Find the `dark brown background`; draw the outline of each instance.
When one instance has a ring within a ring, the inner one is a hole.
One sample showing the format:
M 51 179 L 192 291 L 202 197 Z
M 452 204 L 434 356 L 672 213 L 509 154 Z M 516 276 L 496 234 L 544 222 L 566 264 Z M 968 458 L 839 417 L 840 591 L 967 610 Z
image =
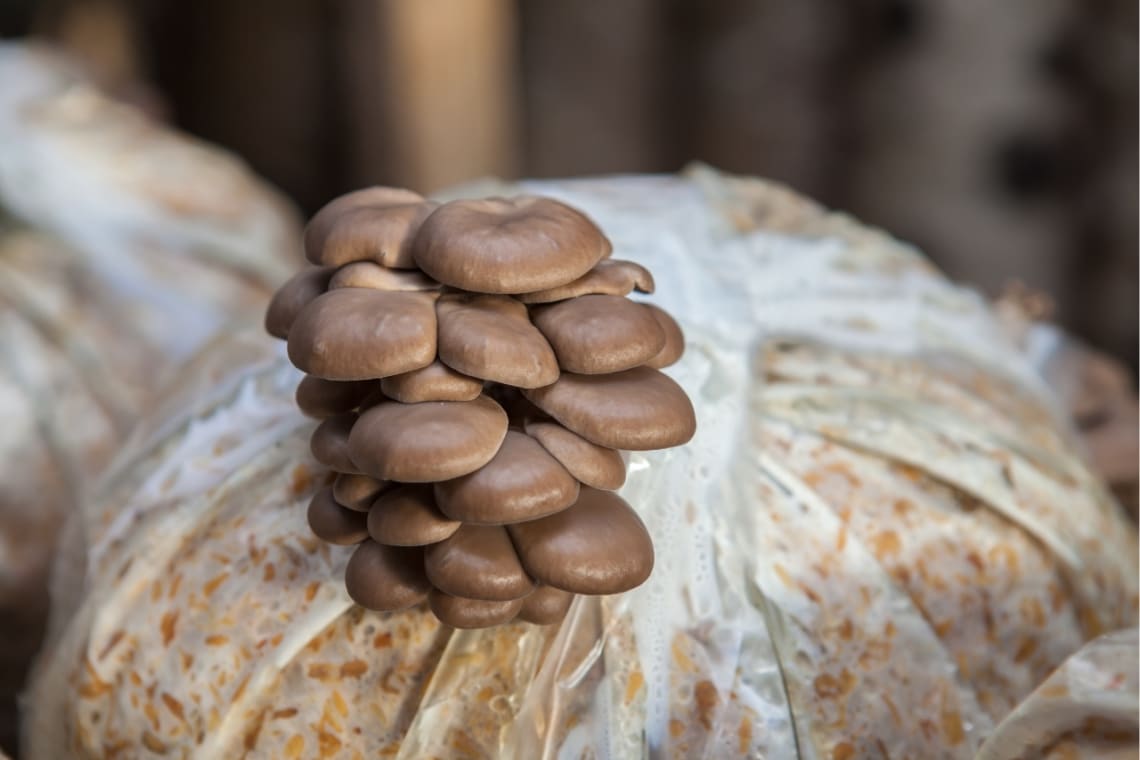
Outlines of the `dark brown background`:
M 1137 359 L 1137 3 L 1133 0 L 417 0 L 0 0 L 0 20 L 7 35 L 34 31 L 62 41 L 83 55 L 110 88 L 212 141 L 231 147 L 293 196 L 308 213 L 339 192 L 368 183 L 401 184 L 425 191 L 485 173 L 536 176 L 672 171 L 697 158 L 726 170 L 772 177 L 920 245 L 951 273 L 995 295 L 1016 278 L 1054 297 L 1058 320 L 1135 366 Z

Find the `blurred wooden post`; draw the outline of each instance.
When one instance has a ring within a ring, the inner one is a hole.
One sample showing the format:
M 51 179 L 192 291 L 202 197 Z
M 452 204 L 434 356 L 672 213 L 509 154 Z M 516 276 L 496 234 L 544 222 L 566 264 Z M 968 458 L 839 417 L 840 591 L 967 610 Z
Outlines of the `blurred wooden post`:
M 359 44 L 349 68 L 367 65 L 372 71 L 351 71 L 351 98 L 381 101 L 370 107 L 354 108 L 349 127 L 354 147 L 349 158 L 348 175 L 354 185 L 383 182 L 429 192 L 460 181 L 489 174 L 510 177 L 517 173 L 519 157 L 516 28 L 516 7 L 513 0 L 376 0 L 373 30 L 374 52 Z M 346 29 L 347 34 L 360 35 L 361 29 Z

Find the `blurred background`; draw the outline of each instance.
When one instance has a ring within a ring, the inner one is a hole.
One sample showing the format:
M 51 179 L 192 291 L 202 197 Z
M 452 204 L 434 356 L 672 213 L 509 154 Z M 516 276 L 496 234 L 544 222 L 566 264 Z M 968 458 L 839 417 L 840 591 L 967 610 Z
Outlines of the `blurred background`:
M 78 55 L 105 89 L 196 135 L 231 148 L 309 212 L 348 189 L 374 183 L 401 185 L 425 192 L 488 173 L 509 177 L 673 171 L 696 159 L 733 172 L 768 176 L 918 244 L 954 276 L 996 297 L 1017 281 L 1049 297 L 1057 321 L 1136 368 L 1137 360 L 1137 3 L 1133 0 L 437 0 L 0 0 L 0 32 L 9 37 L 33 34 L 56 41 Z

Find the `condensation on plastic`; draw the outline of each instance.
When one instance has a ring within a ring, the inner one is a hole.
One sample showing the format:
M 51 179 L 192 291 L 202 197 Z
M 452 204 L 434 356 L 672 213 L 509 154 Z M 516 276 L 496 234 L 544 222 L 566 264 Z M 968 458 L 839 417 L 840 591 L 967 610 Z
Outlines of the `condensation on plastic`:
M 1088 638 L 1136 622 L 1136 538 L 1079 459 L 1043 385 L 974 293 L 949 285 L 914 250 L 768 183 L 727 178 L 699 167 L 682 176 L 473 185 L 464 194 L 535 192 L 559 197 L 592 215 L 614 240 L 614 255 L 648 265 L 659 285 L 652 299 L 678 317 L 688 338 L 685 358 L 669 370 L 695 401 L 700 429 L 688 447 L 632 455 L 624 496 L 636 507 L 653 536 L 658 559 L 651 580 L 633 592 L 610 598 L 578 598 L 562 625 L 451 632 L 422 609 L 379 615 L 352 606 L 340 577 L 351 550 L 317 541 L 305 526 L 305 503 L 328 475 L 307 454 L 312 425 L 291 407 L 296 375 L 280 355 L 253 365 L 232 364 L 247 349 L 217 348 L 216 373 L 188 372 L 184 391 L 170 399 L 171 414 L 140 433 L 84 513 L 88 558 L 85 584 L 41 665 L 25 730 L 32 758 L 103 758 L 116 746 L 137 747 L 138 757 L 269 757 L 766 758 L 971 758 L 1015 706 Z

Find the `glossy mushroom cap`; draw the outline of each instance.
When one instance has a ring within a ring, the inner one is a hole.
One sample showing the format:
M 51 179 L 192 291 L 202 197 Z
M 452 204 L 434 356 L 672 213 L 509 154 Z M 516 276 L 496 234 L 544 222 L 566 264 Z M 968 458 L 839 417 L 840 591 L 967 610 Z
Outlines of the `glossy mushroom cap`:
M 430 402 L 411 404 L 387 401 L 366 410 L 353 427 L 349 437 L 348 450 L 353 462 L 364 472 L 379 479 L 408 483 L 434 482 L 458 477 L 474 471 L 489 462 L 498 450 L 507 432 L 508 417 L 501 407 L 485 395 L 468 402 Z
M 411 252 L 411 241 L 416 231 L 437 205 L 410 191 L 392 188 L 374 187 L 347 194 L 329 203 L 314 216 L 305 230 L 305 253 L 310 262 L 327 266 L 339 266 L 356 261 L 370 260 L 387 267 L 409 269 L 415 266 Z
M 677 383 L 659 371 L 645 366 L 607 375 L 586 375 L 563 373 L 557 382 L 547 387 L 523 392 L 529 400 L 564 426 L 592 443 L 614 449 L 645 450 L 666 448 L 686 443 L 695 433 L 696 424 L 695 413 L 688 397 Z
M 534 322 L 553 348 L 561 368 L 566 371 L 587 374 L 613 373 L 640 366 L 658 354 L 664 348 L 666 337 L 657 320 L 642 304 L 615 295 L 586 295 L 535 309 L 533 316 Z
M 652 304 L 644 304 L 658 322 L 666 338 L 665 345 L 659 353 L 646 362 L 646 366 L 657 369 L 664 368 L 677 362 L 684 353 L 685 343 L 684 335 L 679 325 L 666 311 Z
M 492 601 L 465 599 L 446 594 L 434 588 L 427 599 L 431 610 L 442 623 L 458 628 L 484 628 L 509 622 L 517 615 L 524 605 L 524 599 L 500 601 Z
M 425 571 L 433 586 L 450 595 L 471 599 L 502 601 L 521 598 L 533 590 L 534 583 L 523 568 L 505 528 L 498 526 L 481 526 L 464 524 L 449 538 L 426 548 L 424 558 Z
M 377 500 L 368 514 L 368 532 L 376 542 L 394 546 L 420 546 L 437 543 L 450 537 L 462 524 L 444 515 L 436 506 L 431 485 L 404 485 L 387 492 Z
M 555 422 L 545 421 L 528 421 L 525 425 L 525 433 L 533 438 L 569 471 L 572 476 L 585 485 L 606 490 L 616 490 L 624 484 L 626 476 L 626 464 L 619 451 L 592 443 Z
M 365 608 L 380 611 L 392 611 L 408 608 L 425 600 L 432 587 L 424 572 L 423 549 L 417 548 L 384 546 L 368 539 L 355 550 L 346 567 L 345 576 L 346 588 L 351 598 Z
M 320 267 L 308 267 L 292 277 L 275 292 L 271 299 L 266 312 L 265 326 L 267 331 L 271 336 L 282 339 L 287 339 L 291 327 L 299 314 L 308 304 L 326 291 L 334 270 L 330 268 Z
M 574 506 L 546 518 L 511 525 L 508 529 L 522 564 L 528 574 L 540 583 L 574 593 L 589 594 L 615 594 L 635 588 L 648 578 L 653 566 L 653 546 L 645 526 L 626 502 L 612 492 L 583 487 L 578 501 Z
M 522 600 L 522 604 L 517 617 L 524 621 L 540 625 L 547 625 L 560 622 L 565 616 L 575 596 L 568 592 L 548 586 L 538 586 L 534 591 Z
M 436 325 L 433 294 L 377 291 L 368 289 L 345 288 L 326 292 L 306 306 L 298 316 L 289 332 L 288 351 L 290 359 L 299 369 L 320 378 L 342 381 L 376 379 L 411 371 L 428 365 L 434 360 L 436 352 Z
M 436 304 L 439 326 L 438 346 L 440 361 L 455 370 L 469 376 L 517 387 L 534 388 L 553 383 L 559 377 L 559 366 L 554 351 L 538 329 L 531 323 L 525 305 L 507 296 L 446 294 Z
M 608 259 L 600 262 L 584 275 L 571 283 L 545 290 L 517 295 L 520 301 L 527 304 L 537 304 L 554 302 L 591 294 L 605 294 L 619 296 L 625 296 L 634 290 L 644 293 L 652 293 L 655 289 L 655 283 L 651 273 L 641 265 L 629 261 Z
M 299 383 L 295 394 L 296 402 L 301 411 L 308 416 L 321 419 L 354 411 L 376 387 L 375 381 L 331 381 L 307 375 Z
M 589 218 L 566 205 L 550 199 L 525 196 L 511 199 L 460 200 L 444 204 L 434 211 L 420 227 L 412 247 L 415 263 L 438 282 L 472 292 L 508 294 L 540 291 L 569 283 L 579 278 L 610 253 L 611 244 Z
M 365 475 L 341 472 L 337 477 L 332 487 L 333 496 L 337 503 L 351 510 L 362 512 L 368 512 L 372 504 L 381 493 L 391 487 L 392 483 L 375 479 Z
M 340 267 L 331 278 L 327 288 L 332 289 L 349 287 L 364 288 L 386 291 L 432 291 L 440 289 L 440 285 L 419 271 L 391 269 L 370 261 L 359 261 Z
M 505 524 L 538 518 L 566 508 L 578 499 L 579 482 L 534 439 L 516 431 L 508 431 L 497 453 L 487 464 L 474 472 L 456 479 L 435 483 L 435 499 L 441 511 L 453 519 L 472 524 Z
M 340 545 L 352 545 L 360 543 L 368 538 L 367 517 L 364 513 L 350 510 L 337 503 L 330 488 L 323 488 L 315 494 L 310 503 L 307 513 L 308 522 L 314 534 L 326 541 Z
M 437 360 L 423 368 L 409 372 L 384 378 L 381 382 L 381 390 L 386 397 L 405 403 L 418 403 L 428 401 L 472 401 L 483 392 L 483 381 L 459 373 Z
M 341 414 L 326 419 L 315 429 L 310 440 L 311 453 L 317 461 L 340 473 L 360 473 L 350 457 L 348 448 L 349 434 L 356 421 L 356 414 Z

